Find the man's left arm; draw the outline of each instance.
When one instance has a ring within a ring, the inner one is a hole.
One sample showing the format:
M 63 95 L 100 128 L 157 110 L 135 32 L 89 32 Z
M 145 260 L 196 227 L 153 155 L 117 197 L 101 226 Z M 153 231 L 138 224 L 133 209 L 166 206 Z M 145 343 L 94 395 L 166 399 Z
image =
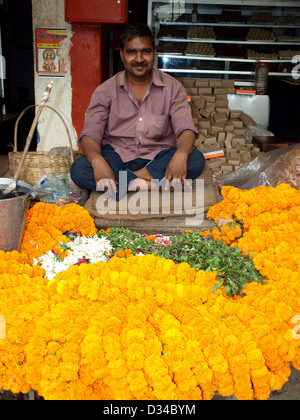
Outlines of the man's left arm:
M 172 95 L 170 103 L 170 114 L 172 127 L 177 136 L 176 147 L 176 151 L 166 170 L 165 179 L 171 181 L 176 179 L 183 183 L 187 176 L 187 163 L 189 155 L 193 150 L 195 141 L 199 134 L 199 133 L 193 122 L 191 108 L 188 102 L 187 95 L 185 89 L 181 83 L 172 80 Z
M 170 182 L 173 180 L 179 180 L 182 184 L 187 176 L 187 164 L 188 158 L 194 147 L 194 143 L 196 138 L 195 132 L 191 130 L 184 130 L 180 135 L 176 143 L 176 151 L 168 166 L 165 174 L 165 178 Z

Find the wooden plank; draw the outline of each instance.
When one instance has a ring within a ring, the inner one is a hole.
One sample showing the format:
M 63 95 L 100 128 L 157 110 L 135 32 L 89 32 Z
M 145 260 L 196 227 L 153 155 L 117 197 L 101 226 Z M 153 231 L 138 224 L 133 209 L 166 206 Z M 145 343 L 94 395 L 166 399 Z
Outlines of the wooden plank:
M 106 229 L 110 227 L 121 227 L 130 229 L 133 231 L 144 234 L 160 234 L 168 236 L 175 235 L 187 229 L 195 230 L 210 229 L 214 226 L 214 222 L 204 217 L 203 223 L 199 223 L 199 220 L 194 217 L 188 218 L 185 216 L 177 216 L 179 217 L 156 218 L 149 218 L 142 220 L 125 220 L 127 219 L 112 220 L 96 217 L 94 218 L 95 224 L 98 229 Z M 188 222 L 191 218 L 195 223 Z

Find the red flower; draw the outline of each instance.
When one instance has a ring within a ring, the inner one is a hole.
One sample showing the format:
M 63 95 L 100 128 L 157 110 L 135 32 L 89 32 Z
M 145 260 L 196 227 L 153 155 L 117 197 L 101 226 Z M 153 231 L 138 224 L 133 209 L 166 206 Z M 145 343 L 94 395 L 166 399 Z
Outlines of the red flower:
M 89 260 L 85 258 L 87 257 L 83 256 L 83 258 L 79 260 L 78 261 L 76 265 L 81 265 L 82 264 L 89 263 Z

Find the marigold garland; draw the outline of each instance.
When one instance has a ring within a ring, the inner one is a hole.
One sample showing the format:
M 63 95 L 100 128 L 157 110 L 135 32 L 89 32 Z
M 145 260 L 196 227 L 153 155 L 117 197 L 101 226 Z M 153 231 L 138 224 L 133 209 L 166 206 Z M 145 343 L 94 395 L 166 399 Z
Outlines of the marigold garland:
M 260 187 L 249 191 L 242 191 L 232 187 L 225 187 L 222 192 L 225 200 L 210 209 L 209 216 L 217 222 L 221 218 L 228 218 L 231 223 L 225 228 L 216 228 L 213 235 L 224 238 L 228 244 L 236 243 L 243 252 L 252 254 L 255 265 L 267 279 L 265 286 L 254 282 L 245 285 L 245 297 L 229 298 L 221 288 L 212 293 L 211 288 L 217 283 L 216 272 L 197 271 L 185 263 L 179 264 L 153 255 L 133 256 L 131 250 L 120 251 L 108 262 L 72 266 L 49 282 L 42 267 L 30 265 L 32 261 L 69 238 L 63 234 L 68 231 L 92 237 L 97 231 L 88 213 L 74 203 L 63 207 L 41 203 L 36 204 L 28 213 L 21 253 L 0 253 L 0 315 L 4 316 L 7 324 L 7 338 L 0 341 L 0 387 L 15 392 L 27 392 L 31 387 L 47 399 L 211 399 L 216 391 L 225 396 L 234 395 L 239 399 L 268 399 L 271 390 L 279 390 L 289 380 L 291 364 L 300 370 L 300 343 L 293 334 L 293 317 L 300 314 L 300 270 L 298 264 L 300 253 L 298 242 L 300 227 L 300 192 L 287 185 L 281 185 L 275 188 Z
M 31 263 L 42 255 L 48 252 L 60 242 L 69 241 L 68 237 L 63 234 L 66 232 L 72 232 L 86 236 L 93 236 L 98 232 L 93 219 L 84 208 L 74 203 L 70 203 L 63 207 L 46 203 L 38 202 L 28 211 L 25 225 L 23 239 L 21 247 L 21 252 L 27 254 Z

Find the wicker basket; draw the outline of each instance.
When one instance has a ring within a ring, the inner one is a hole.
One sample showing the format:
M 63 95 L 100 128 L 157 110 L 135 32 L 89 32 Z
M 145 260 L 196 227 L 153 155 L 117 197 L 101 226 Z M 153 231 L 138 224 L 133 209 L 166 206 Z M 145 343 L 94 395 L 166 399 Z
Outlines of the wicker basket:
M 21 169 L 18 179 L 34 186 L 44 174 L 50 173 L 54 175 L 61 175 L 69 172 L 72 164 L 75 158 L 75 154 L 72 148 L 71 136 L 68 128 L 62 116 L 53 108 L 47 105 L 45 107 L 50 109 L 56 113 L 61 120 L 66 130 L 69 142 L 70 154 L 68 155 L 64 155 L 48 156 L 49 152 L 33 151 L 28 151 Z M 19 121 L 28 109 L 39 105 L 31 105 L 22 111 L 15 123 L 14 136 L 14 151 L 8 153 L 11 176 L 13 176 L 17 169 L 23 153 L 17 151 L 17 133 Z M 76 157 L 80 156 L 78 153 Z

